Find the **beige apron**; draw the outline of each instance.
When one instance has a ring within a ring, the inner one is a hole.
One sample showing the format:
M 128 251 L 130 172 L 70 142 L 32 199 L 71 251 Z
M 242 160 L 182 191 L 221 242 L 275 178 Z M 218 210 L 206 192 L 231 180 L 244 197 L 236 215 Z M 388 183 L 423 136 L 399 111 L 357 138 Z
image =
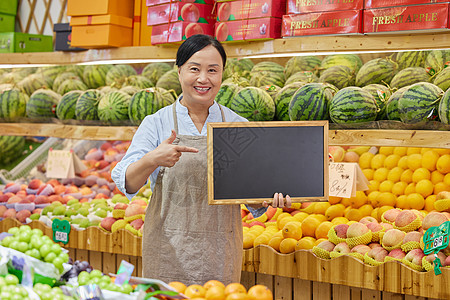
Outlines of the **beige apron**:
M 215 279 L 227 284 L 233 282 L 240 282 L 243 242 L 240 209 L 239 205 L 207 205 L 207 136 L 196 136 L 178 135 L 178 125 L 176 111 L 176 102 L 173 107 L 174 129 L 178 136 L 173 143 L 198 149 L 199 153 L 192 153 L 184 152 L 177 163 L 171 168 L 161 167 L 155 185 L 151 200 L 147 208 L 143 235 L 142 260 L 144 277 L 163 280 L 165 282 L 180 281 L 187 285 L 194 284 L 203 284 L 209 280 Z M 226 121 L 221 108 L 222 121 Z

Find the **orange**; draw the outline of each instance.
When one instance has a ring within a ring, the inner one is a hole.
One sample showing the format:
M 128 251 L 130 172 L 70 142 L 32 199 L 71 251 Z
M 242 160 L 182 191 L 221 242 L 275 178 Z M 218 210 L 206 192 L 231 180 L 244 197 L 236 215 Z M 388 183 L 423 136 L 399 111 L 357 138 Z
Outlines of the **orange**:
M 394 152 L 395 147 L 384 146 L 380 146 L 382 147 L 379 147 L 379 149 L 378 153 L 383 154 L 387 156 L 392 155 Z
M 410 183 L 410 185 L 409 183 L 405 189 L 404 194 L 407 195 L 412 194 L 410 193 L 415 193 L 416 189 L 415 191 L 415 183 Z
M 297 240 L 293 238 L 285 238 L 287 239 L 283 239 L 280 244 L 280 252 L 284 254 L 286 254 L 291 253 L 295 251 L 295 245 L 297 244 Z
M 445 175 L 443 181 L 444 183 L 450 186 L 450 173 L 446 174 Z
M 372 210 L 371 215 L 372 217 L 376 219 L 380 222 L 380 220 L 378 220 L 377 215 L 378 217 L 378 212 L 379 208 L 377 207 L 376 207 Z
M 256 237 L 253 242 L 253 247 L 255 247 L 262 244 L 266 246 L 271 238 L 271 236 L 269 234 L 265 233 L 266 234 L 262 234 Z
M 384 206 L 394 206 L 396 202 L 396 197 L 393 193 L 387 192 L 381 192 L 378 196 L 375 201 L 376 203 L 377 204 L 373 206 L 381 207 Z
M 260 225 L 254 225 L 250 228 L 249 233 L 253 233 L 257 236 L 261 234 L 265 231 L 265 227 L 264 227 Z
M 409 156 L 402 156 L 397 165 L 399 167 L 403 169 L 408 169 L 408 163 L 407 165 L 408 157 Z
M 370 192 L 368 195 L 368 200 L 369 202 L 374 208 L 377 207 L 377 202 L 378 204 L 377 200 L 378 196 L 382 193 L 377 190 L 376 191 Z
M 410 170 L 414 171 L 422 166 L 422 155 L 417 153 L 412 154 L 408 155 L 407 165 Z
M 314 208 L 313 214 L 320 214 L 324 215 L 326 210 L 330 207 L 330 203 L 326 202 L 317 202 Z
M 381 182 L 379 187 L 379 191 L 382 192 L 391 192 L 394 184 L 395 183 L 389 180 L 384 180 L 386 181 Z
M 450 149 L 440 148 L 434 148 L 431 150 L 433 150 L 439 154 L 440 155 L 450 154 Z
M 302 223 L 297 221 L 293 221 L 295 222 L 289 222 L 284 226 L 282 230 L 283 238 L 293 238 L 297 240 L 299 240 L 302 236 Z
M 262 285 L 255 285 L 249 289 L 247 295 L 249 300 L 273 300 L 273 296 L 271 291 L 266 286 Z
M 369 152 L 365 152 L 359 157 L 359 161 L 358 162 L 360 166 L 361 169 L 366 169 L 371 168 L 371 162 L 374 156 L 375 156 L 373 153 Z
M 303 220 L 301 227 L 303 235 L 304 236 L 316 237 L 315 236 L 315 231 L 321 222 L 316 218 L 312 216 L 309 216 Z
M 425 205 L 424 209 L 429 212 L 430 212 L 435 209 L 434 207 L 434 203 L 436 200 L 436 195 L 429 195 L 425 200 Z
M 385 158 L 386 160 L 386 155 L 382 154 L 377 154 L 372 158 L 370 166 L 373 169 L 378 169 L 382 167 L 383 167 L 384 163 Z
M 426 198 L 427 197 L 433 193 L 434 187 L 433 183 L 429 180 L 428 179 L 424 179 L 417 182 L 416 187 L 415 189 L 417 193 L 421 194 L 422 196 Z
M 392 155 L 388 155 L 384 161 L 384 167 L 390 170 L 398 165 L 398 161 L 402 158 L 399 155 L 395 154 L 390 154 Z
M 406 153 L 408 156 L 412 154 L 420 154 L 421 152 L 421 148 L 413 147 L 407 147 L 407 153 Z
M 389 169 L 383 167 L 376 170 L 375 171 L 373 175 L 373 179 L 379 182 L 386 180 L 389 173 Z
M 332 205 L 326 210 L 325 215 L 325 216 L 329 222 L 330 221 L 337 217 L 341 217 L 344 216 L 344 211 L 345 207 L 344 205 L 339 203 L 340 204 L 336 204 Z
M 362 206 L 357 209 L 361 212 L 361 214 L 363 217 L 368 216 L 370 216 L 372 211 L 373 211 L 374 208 L 373 207 L 371 204 L 366 204 Z
M 209 290 L 211 287 L 218 286 L 222 287 L 224 290 L 225 286 L 222 282 L 221 282 L 217 280 L 210 280 L 206 282 L 203 286 L 206 290 Z
M 341 203 L 343 205 L 346 207 L 351 206 L 351 202 L 350 198 L 342 198 Z
M 402 174 L 404 170 L 402 168 L 398 167 L 393 167 L 389 172 L 387 176 L 387 179 L 394 182 L 394 183 L 400 181 L 401 177 Z
M 208 300 L 225 300 L 225 288 L 226 287 L 217 285 L 210 288 L 206 291 L 205 298 Z
M 394 184 L 392 188 L 392 193 L 397 196 L 403 195 L 405 190 L 405 188 L 409 185 L 406 182 L 400 181 Z
M 297 221 L 301 222 L 308 216 L 310 215 L 304 212 L 299 212 L 297 213 L 293 216 Z
M 278 252 L 280 252 L 280 244 L 283 239 L 283 237 L 277 236 L 276 237 L 272 237 L 269 242 L 268 245 Z
M 289 214 L 289 216 L 284 217 L 280 219 L 279 217 L 277 221 L 277 226 L 279 230 L 282 230 L 284 227 L 288 222 L 296 221 L 298 220 Z
M 443 174 L 445 174 L 450 173 L 450 154 L 446 154 L 444 155 L 443 155 L 437 160 L 436 165 L 437 170 Z
M 180 282 L 176 281 L 172 282 L 168 283 L 170 284 L 167 284 L 178 292 L 180 293 L 184 293 L 185 289 L 186 289 L 186 285 Z
M 329 201 L 328 201 L 331 205 L 336 204 L 340 202 L 342 198 L 341 197 L 329 196 Z
M 204 297 L 206 293 L 206 289 L 202 286 L 197 284 L 195 284 L 188 286 L 185 290 L 184 295 L 188 297 L 189 298 L 200 297 Z
M 420 210 L 424 208 L 425 204 L 425 200 L 423 196 L 421 194 L 417 193 L 412 193 L 408 195 L 406 200 L 408 203 L 410 208 Z
M 347 218 L 343 217 L 337 217 L 335 218 L 330 222 L 334 225 L 342 224 L 346 224 L 349 220 Z
M 317 239 L 315 242 L 315 246 L 319 245 L 320 243 L 327 240 L 328 239 L 320 238 L 322 239 Z
M 402 157 L 403 155 L 404 157 L 407 153 L 407 148 L 405 147 L 394 147 L 393 155 L 394 154 L 396 154 Z
M 439 192 L 444 191 L 450 191 L 450 186 L 444 183 L 445 182 L 440 182 L 436 184 L 435 183 L 434 189 L 434 193 L 436 196 Z
M 367 203 L 368 199 L 368 198 L 364 192 L 362 191 L 356 191 L 356 193 L 355 197 L 351 197 L 350 200 L 351 204 L 353 208 L 358 208 L 362 206 Z
M 256 234 L 248 233 L 244 233 L 243 236 L 243 247 L 244 249 L 248 249 L 253 248 L 253 244 L 256 237 Z
M 431 173 L 431 177 L 430 179 L 433 184 L 437 184 L 439 182 L 445 182 L 445 180 L 446 176 L 450 174 L 450 173 L 444 176 L 443 174 L 436 170 Z M 450 182 L 450 176 L 448 176 L 449 180 Z
M 225 300 L 248 300 L 248 297 L 246 293 L 232 293 L 227 296 Z
M 429 149 L 422 154 L 422 166 L 430 171 L 432 171 L 436 170 L 436 163 L 439 158 L 439 154 L 436 152 L 432 150 Z
M 245 293 L 246 295 L 247 291 L 246 289 L 242 284 L 238 283 L 230 283 L 225 287 L 225 291 L 224 291 L 226 296 L 233 293 Z
M 330 221 L 327 221 L 320 223 L 318 227 L 316 228 L 315 235 L 316 239 L 323 238 L 327 238 L 328 233 L 331 228 L 333 225 Z
M 369 181 L 368 189 L 369 188 L 366 192 L 368 194 L 369 194 L 373 191 L 378 191 L 380 183 L 379 182 L 375 180 L 373 180 Z
M 404 209 L 408 209 L 410 208 L 408 203 L 407 202 L 407 196 L 405 195 L 399 195 L 396 202 L 396 207 L 399 208 Z
M 363 169 L 362 171 L 367 180 L 371 180 L 373 179 L 374 171 L 373 169 Z
M 346 218 L 351 221 L 357 221 L 357 222 L 362 219 L 363 215 L 362 215 L 361 211 L 355 208 L 351 208 L 345 215 Z
M 430 179 L 431 177 L 431 172 L 427 169 L 422 167 L 417 169 L 413 172 L 412 180 L 416 183 L 420 181 L 421 180 L 426 179 Z
M 297 243 L 295 247 L 295 251 L 305 249 L 305 250 L 312 249 L 315 245 L 316 239 L 312 237 L 302 237 Z

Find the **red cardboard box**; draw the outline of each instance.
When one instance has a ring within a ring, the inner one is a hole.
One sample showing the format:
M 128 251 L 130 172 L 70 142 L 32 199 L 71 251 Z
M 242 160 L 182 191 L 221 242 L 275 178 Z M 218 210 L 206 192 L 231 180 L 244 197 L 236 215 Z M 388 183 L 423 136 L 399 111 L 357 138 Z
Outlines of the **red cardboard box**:
M 202 4 L 214 4 L 215 1 L 213 0 L 143 0 L 146 1 L 146 6 L 150 6 L 173 2 L 186 2 Z
M 200 34 L 213 35 L 214 31 L 214 25 L 199 23 L 192 23 L 179 21 L 178 22 L 163 24 L 152 26 L 151 44 L 157 44 L 174 43 L 181 42 L 187 38 L 195 34 Z
M 415 31 L 419 30 L 426 31 L 436 31 L 448 29 L 449 17 L 449 3 L 442 3 L 440 4 L 431 4 L 411 6 L 405 6 L 365 10 L 364 17 L 364 33 L 370 33 L 387 32 L 391 33 L 397 31 L 402 31 L 403 34 L 406 31 Z
M 314 12 L 320 12 L 344 10 L 359 10 L 363 9 L 364 4 L 364 0 L 287 0 L 287 14 L 307 13 Z M 378 1 L 374 0 L 372 1 Z M 386 0 L 384 1 L 390 1 Z
M 215 24 L 215 18 L 212 13 L 213 5 L 191 3 L 181 2 L 174 2 L 153 6 L 148 6 L 147 25 L 155 25 L 174 22 L 179 21 L 183 21 L 193 23 Z
M 222 22 L 216 23 L 215 30 L 215 38 L 221 42 L 257 40 L 262 40 L 279 38 L 281 35 L 281 19 L 277 18 L 272 18 L 262 18 L 241 20 Z
M 283 15 L 286 14 L 286 1 L 284 0 L 279 1 L 271 0 L 241 0 L 237 1 L 217 3 L 217 21 L 221 22 L 254 18 L 271 17 L 282 18 Z
M 376 8 L 386 7 L 399 6 L 407 6 L 412 5 L 429 4 L 447 2 L 449 2 L 449 0 L 365 0 L 365 6 L 364 4 L 365 9 Z
M 283 16 L 282 29 L 282 36 L 284 37 L 318 35 L 356 34 L 362 33 L 362 10 L 346 10 L 344 11 L 318 12 Z

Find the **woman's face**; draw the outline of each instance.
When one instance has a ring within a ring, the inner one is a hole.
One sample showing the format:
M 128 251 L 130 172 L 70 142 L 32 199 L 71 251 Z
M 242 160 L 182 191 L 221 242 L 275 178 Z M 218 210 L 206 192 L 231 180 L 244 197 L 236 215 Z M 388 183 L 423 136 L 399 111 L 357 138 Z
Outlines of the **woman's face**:
M 209 45 L 191 56 L 189 60 L 179 68 L 179 79 L 182 87 L 183 99 L 190 102 L 194 102 L 200 104 L 211 104 L 219 90 L 222 81 L 223 63 L 222 58 L 218 51 L 213 46 Z

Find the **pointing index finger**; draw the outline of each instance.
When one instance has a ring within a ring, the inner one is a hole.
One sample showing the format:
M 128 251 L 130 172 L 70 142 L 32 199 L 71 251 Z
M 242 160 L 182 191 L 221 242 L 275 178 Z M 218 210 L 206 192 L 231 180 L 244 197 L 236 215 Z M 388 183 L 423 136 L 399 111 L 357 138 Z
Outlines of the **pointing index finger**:
M 185 152 L 198 153 L 198 149 L 192 147 L 182 146 L 176 146 L 175 150 L 176 149 L 179 152 Z

